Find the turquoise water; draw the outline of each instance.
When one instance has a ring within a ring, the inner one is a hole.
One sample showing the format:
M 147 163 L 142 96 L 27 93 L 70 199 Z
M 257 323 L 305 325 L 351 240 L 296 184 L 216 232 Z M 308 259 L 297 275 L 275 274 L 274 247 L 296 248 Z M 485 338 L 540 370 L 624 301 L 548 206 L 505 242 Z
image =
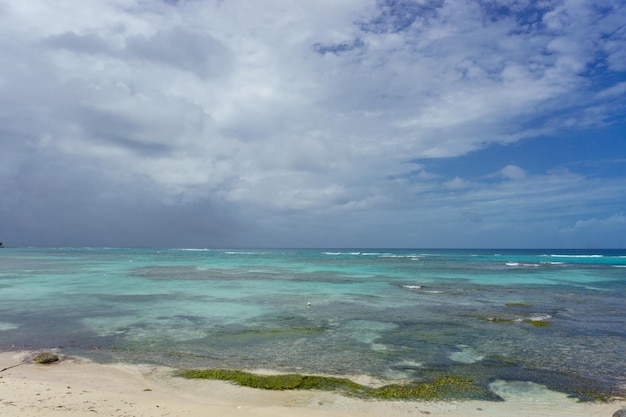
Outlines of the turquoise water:
M 419 379 L 442 374 L 469 375 L 485 385 L 497 379 L 532 381 L 569 393 L 590 390 L 612 394 L 626 394 L 626 314 L 626 251 L 504 250 L 330 250 L 220 250 L 65 248 L 7 248 L 0 251 L 0 350 L 58 348 L 65 354 L 85 356 L 99 361 L 146 362 L 178 367 L 268 368 L 282 371 L 348 375 L 364 374 L 389 379 Z

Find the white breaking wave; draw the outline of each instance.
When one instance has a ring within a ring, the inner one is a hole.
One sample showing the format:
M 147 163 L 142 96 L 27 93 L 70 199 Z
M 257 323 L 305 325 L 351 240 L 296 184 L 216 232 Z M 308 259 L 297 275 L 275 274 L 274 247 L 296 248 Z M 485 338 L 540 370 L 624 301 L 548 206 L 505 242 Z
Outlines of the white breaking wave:
M 548 314 L 536 314 L 529 317 L 529 320 L 534 321 L 544 321 L 549 319 L 553 317 L 552 316 Z
M 223 253 L 230 255 L 260 255 L 263 253 L 255 252 L 248 252 L 232 251 L 228 251 Z
M 0 322 L 0 331 L 17 329 L 17 328 L 21 327 L 17 324 L 8 322 Z
M 322 252 L 322 254 L 327 255 L 335 256 L 344 255 L 361 255 L 361 252 Z
M 448 356 L 452 361 L 468 364 L 475 363 L 484 359 L 484 355 L 482 355 L 471 347 L 464 345 L 457 345 L 460 351 L 453 352 Z
M 541 264 L 530 263 L 526 263 L 510 262 L 506 262 L 505 264 L 506 266 L 515 267 L 539 267 L 540 265 Z

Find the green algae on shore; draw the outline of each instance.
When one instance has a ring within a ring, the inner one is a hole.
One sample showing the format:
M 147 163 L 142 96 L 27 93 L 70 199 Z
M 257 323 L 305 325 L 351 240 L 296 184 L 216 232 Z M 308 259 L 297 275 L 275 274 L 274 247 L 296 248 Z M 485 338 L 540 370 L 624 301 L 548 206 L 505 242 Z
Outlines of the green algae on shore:
M 381 387 L 369 387 L 344 378 L 296 374 L 260 375 L 237 370 L 215 369 L 194 370 L 190 369 L 179 372 L 179 376 L 192 379 L 212 379 L 230 381 L 247 387 L 271 390 L 313 390 L 336 391 L 346 395 L 375 399 L 398 400 L 473 400 L 502 401 L 501 397 L 485 388 L 473 384 L 472 380 L 468 378 L 449 376 L 439 377 L 430 382 L 385 385 Z

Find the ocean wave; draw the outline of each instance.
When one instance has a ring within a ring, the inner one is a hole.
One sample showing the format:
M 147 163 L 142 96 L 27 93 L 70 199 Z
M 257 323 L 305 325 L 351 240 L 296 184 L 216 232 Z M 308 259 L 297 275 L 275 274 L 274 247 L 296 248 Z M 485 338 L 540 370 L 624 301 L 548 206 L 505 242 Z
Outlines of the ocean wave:
M 484 355 L 481 354 L 472 348 L 468 346 L 464 345 L 456 345 L 461 350 L 450 353 L 448 357 L 453 361 L 462 363 L 467 364 L 475 363 L 484 359 Z
M 265 253 L 259 252 L 254 252 L 236 251 L 226 251 L 225 254 L 230 255 L 262 255 Z
M 21 326 L 18 324 L 7 322 L 0 322 L 0 331 L 17 329 L 18 328 Z
M 548 320 L 552 318 L 552 315 L 539 313 L 535 313 L 525 317 L 518 316 L 512 321 L 517 322 L 542 322 Z
M 537 267 L 541 266 L 540 264 L 532 263 L 528 263 L 510 262 L 506 262 L 505 265 L 511 267 Z
M 423 287 L 420 285 L 404 285 L 401 287 L 408 289 L 420 289 Z
M 440 290 L 425 290 L 423 286 L 421 285 L 402 285 L 402 289 L 403 288 L 410 290 L 419 290 L 420 293 L 431 294 L 440 294 L 444 292 Z
M 562 254 L 551 254 L 549 255 L 544 255 L 547 256 L 552 257 L 573 258 L 603 258 L 604 256 L 605 255 L 591 254 L 576 255 Z
M 408 258 L 414 260 L 420 259 L 422 255 L 409 254 L 405 255 L 393 254 L 387 253 L 389 254 L 383 254 L 379 256 L 382 258 L 393 258 L 404 259 Z
M 542 321 L 549 320 L 553 316 L 549 314 L 534 314 L 529 317 L 529 320 L 534 321 Z

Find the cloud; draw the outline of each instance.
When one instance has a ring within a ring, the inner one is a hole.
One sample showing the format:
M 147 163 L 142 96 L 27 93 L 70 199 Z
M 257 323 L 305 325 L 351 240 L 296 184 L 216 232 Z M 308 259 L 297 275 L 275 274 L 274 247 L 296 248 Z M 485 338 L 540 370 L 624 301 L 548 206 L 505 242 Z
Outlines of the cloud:
M 451 209 L 471 196 L 469 214 L 487 228 L 495 200 L 507 207 L 519 200 L 489 193 L 480 182 L 458 176 L 446 178 L 418 170 L 409 161 L 461 156 L 494 143 L 507 144 L 534 137 L 547 136 L 565 128 L 601 126 L 619 115 L 624 103 L 616 71 L 622 71 L 624 4 L 605 0 L 601 7 L 574 1 L 517 2 L 411 1 L 324 1 L 290 5 L 281 1 L 251 2 L 98 0 L 68 4 L 35 1 L 8 1 L 0 10 L 0 190 L 3 194 L 1 226 L 17 239 L 20 231 L 36 240 L 46 234 L 27 221 L 47 210 L 59 219 L 55 233 L 72 241 L 88 241 L 77 232 L 96 219 L 117 224 L 145 224 L 145 243 L 157 240 L 146 219 L 189 228 L 172 220 L 176 215 L 199 218 L 199 229 L 221 241 L 264 244 L 307 242 L 308 233 L 328 227 L 374 241 L 379 232 L 365 233 L 364 226 L 395 230 L 408 243 L 414 237 L 406 231 L 416 218 L 440 220 L 460 216 Z M 506 195 L 507 183 L 530 184 L 535 178 L 513 164 L 499 173 L 506 179 L 497 189 Z M 534 192 L 519 191 L 536 204 L 556 178 L 549 176 L 534 184 Z M 269 238 L 241 237 L 242 225 Z M 163 229 L 159 243 L 176 234 L 174 226 Z
M 471 222 L 476 223 L 481 223 L 483 222 L 483 218 L 478 213 L 465 211 L 467 212 L 462 213 L 463 218 Z
M 459 177 L 455 177 L 455 178 L 443 184 L 446 188 L 457 189 L 468 188 L 472 186 L 472 183 Z
M 94 34 L 79 35 L 73 32 L 65 32 L 63 33 L 53 35 L 47 38 L 43 39 L 42 44 L 54 48 L 64 49 L 73 52 L 91 54 L 99 54 L 101 53 L 110 54 L 115 52 L 106 41 L 100 37 Z
M 562 234 L 573 240 L 583 242 L 586 247 L 617 247 L 615 248 L 623 247 L 626 242 L 626 216 L 622 213 L 616 213 L 607 217 L 601 218 L 594 217 L 576 221 L 574 224 L 563 229 Z
M 226 48 L 218 41 L 206 33 L 189 31 L 183 28 L 172 28 L 166 31 L 161 30 L 148 36 L 142 35 L 128 35 L 121 32 L 123 43 L 118 45 L 104 37 L 93 33 L 78 34 L 72 31 L 52 35 L 43 39 L 41 43 L 46 47 L 65 50 L 71 53 L 98 56 L 122 62 L 142 61 L 170 67 L 174 70 L 188 71 L 202 78 L 218 75 L 229 69 L 231 58 Z
M 626 91 L 626 82 L 620 82 L 612 86 L 601 91 L 597 94 L 597 98 L 602 99 L 614 97 L 619 97 L 623 95 Z
M 519 167 L 515 165 L 508 165 L 501 170 L 501 175 L 509 179 L 514 180 L 520 180 L 525 178 L 526 174 L 524 170 Z
M 626 229 L 626 217 L 622 214 L 615 214 L 607 218 L 601 219 L 594 218 L 586 220 L 580 220 L 576 222 L 574 226 L 574 230 L 578 230 L 590 228 L 595 230 L 600 229 L 604 231 L 611 229 Z
M 148 60 L 178 69 L 191 72 L 202 78 L 218 75 L 229 69 L 230 63 L 229 51 L 215 38 L 205 33 L 198 33 L 185 30 L 180 27 L 166 31 L 160 31 L 148 38 L 140 37 L 132 37 L 127 39 L 126 46 L 126 53 L 135 58 Z

